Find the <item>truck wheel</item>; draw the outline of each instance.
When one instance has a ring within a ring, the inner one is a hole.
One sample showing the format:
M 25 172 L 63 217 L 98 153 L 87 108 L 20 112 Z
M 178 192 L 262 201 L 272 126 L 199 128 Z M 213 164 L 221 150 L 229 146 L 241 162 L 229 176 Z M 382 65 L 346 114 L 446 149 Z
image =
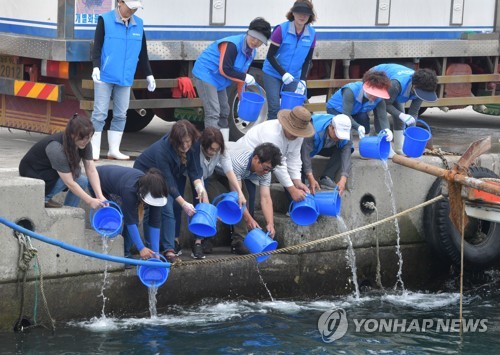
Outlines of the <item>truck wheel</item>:
M 474 218 L 468 217 L 469 222 L 465 228 L 464 261 L 467 268 L 475 270 L 482 270 L 498 263 L 500 259 L 500 224 Z M 460 264 L 461 234 L 454 226 L 449 218 L 449 200 L 446 198 L 424 208 L 424 226 L 425 238 L 435 252 L 440 255 L 446 258 L 455 264 Z M 496 174 L 488 169 L 480 167 L 470 167 L 470 173 L 475 178 L 498 178 Z M 433 184 L 430 189 L 427 196 L 427 200 L 431 199 L 441 194 L 442 189 L 441 187 L 442 181 L 439 177 Z
M 144 110 L 146 115 L 142 116 L 135 110 L 127 110 L 127 118 L 125 128 L 125 132 L 137 132 L 141 130 L 147 126 L 151 122 L 154 117 L 154 112 L 149 109 Z M 112 117 L 112 110 L 108 111 L 108 116 L 105 123 L 104 130 L 109 130 Z
M 234 84 L 227 88 L 228 99 L 230 106 L 229 124 L 230 134 L 230 140 L 235 141 L 242 137 L 250 128 L 259 123 L 266 121 L 268 112 L 267 101 L 265 102 L 260 114 L 256 121 L 252 122 L 249 122 L 239 118 L 238 113 L 239 99 L 237 93 L 236 86 Z M 246 89 L 250 91 L 259 93 L 260 91 L 256 86 L 252 85 Z M 262 89 L 263 94 L 265 97 L 265 92 L 263 88 Z

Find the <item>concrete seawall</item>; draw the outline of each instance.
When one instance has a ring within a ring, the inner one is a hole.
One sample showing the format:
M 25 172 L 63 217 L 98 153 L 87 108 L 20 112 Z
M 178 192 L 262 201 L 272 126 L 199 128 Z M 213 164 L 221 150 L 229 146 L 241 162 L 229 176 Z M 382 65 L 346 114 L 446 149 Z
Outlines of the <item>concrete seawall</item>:
M 227 236 L 218 235 L 216 252 L 203 261 L 182 264 L 171 269 L 167 282 L 157 292 L 158 309 L 174 304 L 185 304 L 198 302 L 207 298 L 229 299 L 236 298 L 269 298 L 268 294 L 261 281 L 260 274 L 274 298 L 316 297 L 352 293 L 352 274 L 346 259 L 347 238 L 341 238 L 309 248 L 272 256 L 260 265 L 251 259 L 228 261 L 229 251 Z M 101 314 L 103 300 L 97 296 L 101 293 L 106 262 L 76 254 L 32 239 L 33 246 L 37 248 L 44 281 L 44 292 L 53 318 L 58 321 L 74 319 L 87 319 Z M 83 248 L 102 253 L 103 249 L 101 237 L 88 228 L 87 212 L 80 208 L 44 209 L 43 204 L 44 182 L 19 177 L 16 169 L 0 169 L 0 183 L 2 194 L 0 205 L 0 217 L 27 225 L 37 233 Z M 386 175 L 381 162 L 354 157 L 349 189 L 344 196 L 341 215 L 349 231 L 393 215 L 393 202 L 386 184 Z M 437 289 L 447 274 L 447 266 L 432 254 L 423 239 L 423 210 L 419 209 L 398 219 L 401 249 L 403 257 L 402 278 L 408 289 Z M 395 248 L 397 236 L 394 221 L 350 235 L 356 254 L 357 277 L 360 284 L 375 287 L 377 256 L 380 260 L 382 283 L 386 288 L 396 285 L 399 262 Z M 0 225 L 3 241 L 0 253 L 0 329 L 11 329 L 18 318 L 22 298 L 18 280 L 19 243 L 10 228 Z M 106 313 L 116 315 L 148 314 L 148 292 L 138 279 L 135 269 L 124 270 L 122 264 L 107 263 L 108 278 L 105 290 L 106 302 Z M 288 204 L 280 186 L 275 186 L 272 191 L 275 210 L 276 237 L 280 248 L 296 245 L 334 235 L 344 231 L 336 218 L 320 216 L 315 224 L 307 227 L 298 227 L 285 214 Z M 393 184 L 394 207 L 400 212 L 424 202 L 428 191 L 435 178 L 389 162 L 388 166 Z M 32 266 L 27 275 L 24 301 L 26 317 L 30 319 L 35 299 L 35 272 Z M 489 154 L 480 158 L 476 164 L 500 173 L 500 154 Z M 123 244 L 121 236 L 111 239 L 108 253 L 122 256 Z M 442 161 L 435 157 L 422 157 L 427 164 L 442 166 Z M 373 202 L 377 211 L 365 210 L 363 202 Z M 47 321 L 38 298 L 39 321 Z M 189 234 L 184 227 L 182 236 L 186 248 L 189 244 Z M 315 158 L 314 162 L 319 172 L 326 159 Z M 378 237 L 380 250 L 378 257 L 375 247 Z M 221 235 L 226 228 L 219 228 Z

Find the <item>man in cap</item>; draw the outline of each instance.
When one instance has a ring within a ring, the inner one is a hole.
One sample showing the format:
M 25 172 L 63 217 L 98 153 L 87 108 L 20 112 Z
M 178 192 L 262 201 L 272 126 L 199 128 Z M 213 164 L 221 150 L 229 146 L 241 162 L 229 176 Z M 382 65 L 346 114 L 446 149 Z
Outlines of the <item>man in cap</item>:
M 352 143 L 350 139 L 351 121 L 349 117 L 343 114 L 335 116 L 328 114 L 316 114 L 312 116 L 312 120 L 315 131 L 314 136 L 304 139 L 301 150 L 301 154 L 304 174 L 308 180 L 313 195 L 320 187 L 317 181 L 314 177 L 311 160 L 317 154 L 330 157 L 321 175 L 320 182 L 323 187 L 330 188 L 338 186 L 341 196 L 345 189 L 351 168 L 351 154 L 353 150 Z M 340 176 L 337 184 L 333 183 L 338 172 Z
M 434 71 L 427 69 L 420 69 L 414 70 L 399 64 L 394 64 L 390 63 L 377 65 L 370 70 L 384 71 L 391 81 L 391 86 L 389 90 L 390 97 L 385 100 L 387 112 L 393 117 L 394 141 L 394 151 L 391 151 L 390 157 L 395 153 L 403 155 L 402 148 L 404 141 L 403 129 L 407 126 L 415 126 L 421 105 L 423 101 L 434 102 L 437 100 L 436 90 L 437 86 L 437 77 Z M 407 114 L 405 111 L 405 103 L 412 100 Z
M 101 15 L 96 26 L 92 56 L 93 66 L 92 78 L 94 82 L 94 109 L 92 115 L 92 121 L 95 131 L 91 141 L 94 161 L 99 159 L 102 133 L 108 113 L 110 99 L 113 98 L 113 116 L 108 133 L 108 149 L 108 159 L 129 160 L 129 156 L 121 153 L 119 149 L 126 123 L 126 116 L 130 99 L 130 93 L 138 63 L 146 77 L 149 91 L 155 91 L 156 85 L 149 61 L 145 34 L 142 19 L 134 15 L 138 8 L 142 6 L 142 0 L 118 0 L 117 8 Z
M 352 129 L 357 130 L 360 139 L 370 132 L 370 120 L 367 112 L 374 111 L 374 122 L 376 132 L 384 131 L 387 141 L 392 141 L 393 137 L 387 116 L 385 100 L 389 98 L 388 90 L 391 84 L 390 80 L 384 72 L 370 70 L 364 74 L 362 81 L 353 82 L 345 85 L 341 88 L 331 97 L 327 103 L 327 112 L 333 115 L 344 114 L 351 118 Z
M 268 142 L 274 143 L 280 150 L 283 156 L 281 164 L 276 167 L 275 174 L 278 180 L 288 192 L 294 201 L 300 201 L 304 199 L 307 193 L 311 193 L 309 189 L 301 180 L 301 172 L 302 164 L 300 152 L 304 137 L 311 137 L 314 133 L 314 128 L 311 122 L 311 113 L 302 106 L 298 106 L 291 110 L 285 109 L 278 112 L 278 119 L 267 121 L 254 126 L 242 137 L 232 145 L 231 149 L 255 149 L 258 145 Z M 253 205 L 249 205 L 250 213 L 253 214 Z M 247 189 L 252 188 L 248 182 L 246 185 Z

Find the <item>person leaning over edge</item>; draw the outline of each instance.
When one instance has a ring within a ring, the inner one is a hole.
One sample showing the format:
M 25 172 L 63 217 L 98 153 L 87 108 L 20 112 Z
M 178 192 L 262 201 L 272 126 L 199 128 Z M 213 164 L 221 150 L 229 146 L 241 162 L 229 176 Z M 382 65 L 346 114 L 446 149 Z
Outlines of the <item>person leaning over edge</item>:
M 388 90 L 391 84 L 390 80 L 384 72 L 369 70 L 363 76 L 363 80 L 346 84 L 333 94 L 327 103 L 327 113 L 334 115 L 345 114 L 351 119 L 352 129 L 357 130 L 360 139 L 370 132 L 370 119 L 367 112 L 374 111 L 374 123 L 376 132 L 384 131 L 387 141 L 391 141 L 393 137 L 387 116 L 385 100 L 389 98 Z
M 266 223 L 265 227 L 270 236 L 274 238 L 275 233 L 273 211 L 273 205 L 270 191 L 271 181 L 271 173 L 275 168 L 281 164 L 281 153 L 279 148 L 272 143 L 264 143 L 257 146 L 253 151 L 249 149 L 239 150 L 231 149 L 229 153 L 231 158 L 232 165 L 234 173 L 239 184 L 246 193 L 248 202 L 253 206 L 255 201 L 256 191 L 255 185 L 259 185 L 260 202 L 263 215 Z M 262 229 L 253 217 L 253 212 L 245 208 L 243 212 L 243 217 L 240 222 L 234 225 L 233 229 L 231 245 L 231 252 L 234 254 L 244 255 L 249 253 L 243 242 L 244 239 L 249 230 L 256 228 Z M 212 194 L 217 195 L 228 191 L 228 180 L 222 176 L 215 178 L 207 179 L 207 191 Z M 250 185 L 254 188 L 246 189 L 242 183 L 244 181 L 246 186 Z M 217 173 L 222 173 L 220 165 L 216 169 Z
M 127 160 L 131 157 L 121 153 L 119 149 L 126 123 L 126 117 L 130 99 L 130 92 L 138 62 L 146 76 L 149 91 L 155 91 L 156 85 L 149 61 L 143 23 L 142 19 L 134 15 L 138 8 L 142 6 L 142 0 L 118 0 L 116 9 L 110 11 L 100 16 L 96 28 L 92 55 L 93 67 L 92 78 L 94 82 L 94 109 L 92 115 L 92 122 L 96 131 L 92 139 L 93 155 L 94 160 L 99 160 L 102 134 L 108 112 L 111 97 L 113 101 L 113 115 L 108 133 L 108 159 Z
M 301 180 L 301 173 L 302 163 L 300 153 L 301 148 L 304 137 L 311 137 L 314 133 L 314 129 L 311 123 L 311 114 L 307 109 L 302 106 L 298 106 L 291 110 L 286 109 L 278 111 L 278 120 L 272 120 L 264 122 L 254 126 L 242 137 L 232 145 L 231 149 L 255 149 L 259 144 L 271 142 L 278 146 L 283 155 L 282 160 L 282 164 L 277 167 L 275 171 L 276 177 L 289 194 L 294 201 L 300 201 L 304 199 L 307 193 L 311 193 L 309 189 Z M 253 208 L 252 201 L 249 202 L 250 213 L 253 213 Z M 247 189 L 252 188 L 246 181 Z
M 437 87 L 437 77 L 434 71 L 427 69 L 420 69 L 414 70 L 399 64 L 394 64 L 390 63 L 377 65 L 370 70 L 384 71 L 391 81 L 391 86 L 389 89 L 389 99 L 385 99 L 387 112 L 393 117 L 394 141 L 394 149 L 391 153 L 390 158 L 395 154 L 403 154 L 402 149 L 404 142 L 404 136 L 403 131 L 406 126 L 414 126 L 418 117 L 419 111 L 423 101 L 432 102 L 437 101 L 436 89 Z M 407 114 L 405 111 L 405 103 L 412 100 Z
M 263 65 L 264 79 L 264 85 L 269 108 L 268 115 L 268 119 L 276 119 L 280 106 L 280 94 L 282 86 L 284 91 L 291 91 L 295 90 L 296 93 L 303 95 L 306 89 L 306 79 L 311 66 L 312 58 L 316 42 L 316 36 L 315 31 L 311 24 L 317 19 L 314 13 L 313 3 L 308 0 L 297 0 L 286 15 L 287 21 L 280 24 L 275 27 L 271 36 L 271 41 L 266 58 Z M 296 82 L 300 79 L 300 83 Z
M 335 116 L 328 114 L 313 114 L 312 120 L 315 131 L 314 137 L 304 138 L 301 150 L 301 154 L 303 166 L 302 170 L 308 181 L 313 195 L 320 186 L 313 175 L 312 162 L 312 158 L 318 154 L 324 156 L 330 157 L 320 177 L 321 186 L 332 189 L 337 186 L 339 189 L 339 194 L 342 195 L 346 187 L 347 180 L 351 170 L 351 155 L 353 150 L 352 143 L 350 139 L 351 121 L 348 116 L 342 114 Z M 341 175 L 336 185 L 334 182 L 337 174 Z
M 205 115 L 204 119 L 205 127 L 214 127 L 220 129 L 225 141 L 229 141 L 229 124 L 228 119 L 230 111 L 226 89 L 234 82 L 238 84 L 238 93 L 240 93 L 243 85 L 255 85 L 255 78 L 247 72 L 256 54 L 256 49 L 267 42 L 271 34 L 271 25 L 262 18 L 258 17 L 251 22 L 246 33 L 223 38 L 214 42 L 197 58 L 192 71 L 198 94 L 202 101 Z
M 133 242 L 139 252 L 142 259 L 154 258 L 159 251 L 159 247 L 161 216 L 161 209 L 167 202 L 168 189 L 165 182 L 165 178 L 159 170 L 154 168 L 150 169 L 145 173 L 137 169 L 114 165 L 103 165 L 96 168 L 99 174 L 103 192 L 108 199 L 114 201 L 120 205 L 123 213 L 124 224 L 130 238 L 126 238 L 124 234 L 124 257 L 130 257 L 131 242 Z M 147 223 L 144 223 L 144 235 L 147 245 L 145 246 L 141 239 L 138 226 L 142 221 L 145 207 L 148 209 L 149 217 Z
M 91 208 L 95 209 L 105 205 L 105 199 L 101 189 L 99 177 L 92 156 L 92 147 L 90 143 L 91 138 L 94 133 L 94 128 L 88 118 L 75 114 L 67 123 L 65 130 L 45 137 L 34 145 L 24 156 L 20 161 L 19 170 L 20 176 L 45 180 L 45 208 L 52 208 L 63 207 L 52 199 L 56 194 L 69 189 L 64 202 L 64 206 L 78 207 L 81 198 Z M 96 194 L 97 198 L 91 196 L 84 190 L 88 187 L 89 182 Z M 82 161 L 87 177 L 81 173 L 81 167 L 80 163 Z

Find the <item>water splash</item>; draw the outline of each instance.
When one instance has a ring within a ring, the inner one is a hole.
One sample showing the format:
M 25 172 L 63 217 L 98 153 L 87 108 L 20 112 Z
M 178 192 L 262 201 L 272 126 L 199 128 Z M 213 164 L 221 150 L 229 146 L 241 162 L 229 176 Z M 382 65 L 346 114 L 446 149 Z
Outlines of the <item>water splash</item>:
M 352 242 L 351 238 L 348 234 L 347 238 L 348 242 L 348 246 L 346 252 L 346 259 L 351 269 L 352 273 L 352 281 L 354 285 L 355 289 L 355 299 L 358 300 L 360 299 L 360 295 L 359 286 L 357 278 L 357 273 L 356 260 L 355 251 Z M 348 231 L 347 225 L 342 217 L 338 216 L 337 218 L 339 230 L 340 232 L 344 232 Z
M 105 313 L 105 306 L 107 298 L 104 293 L 107 284 L 108 268 L 109 264 L 106 260 L 105 262 L 104 271 L 103 282 L 100 294 L 96 297 L 98 297 L 102 298 L 103 302 L 103 304 L 101 314 L 102 318 L 104 319 L 106 318 Z M 109 247 L 109 243 L 110 237 L 109 239 L 106 235 L 102 235 L 102 253 L 104 254 L 108 254 Z
M 275 300 L 272 295 L 265 282 L 260 272 L 259 265 L 259 263 L 256 263 L 256 269 L 260 279 L 266 290 L 270 297 L 271 301 L 273 301 L 274 303 Z
M 158 315 L 156 306 L 157 302 L 156 296 L 158 291 L 158 287 L 154 285 L 150 287 L 148 287 L 149 303 L 149 309 L 151 318 L 153 319 L 157 318 Z
M 404 294 L 405 290 L 404 283 L 402 279 L 403 260 L 400 245 L 400 231 L 398 222 L 397 218 L 393 220 L 396 232 L 397 237 L 396 242 L 396 254 L 398 257 L 398 265 L 397 280 L 393 290 L 397 290 L 398 284 L 400 285 Z M 388 166 L 387 161 L 381 160 L 384 171 L 384 181 L 388 191 L 391 203 L 391 211 L 393 215 L 397 213 L 394 194 L 393 193 L 393 187 L 394 187 L 391 175 Z

